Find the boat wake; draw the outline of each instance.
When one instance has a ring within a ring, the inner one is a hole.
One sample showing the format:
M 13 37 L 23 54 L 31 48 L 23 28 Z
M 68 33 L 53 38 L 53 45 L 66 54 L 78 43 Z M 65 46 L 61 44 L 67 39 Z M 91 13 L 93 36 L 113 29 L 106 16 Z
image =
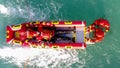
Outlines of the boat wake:
M 7 62 L 4 63 L 11 63 L 17 65 L 18 65 L 18 66 L 23 68 L 24 67 L 28 67 L 26 66 L 30 67 L 29 66 L 33 68 L 36 67 L 42 67 L 46 68 L 51 67 L 51 68 L 56 67 L 62 67 L 60 68 L 65 67 L 69 67 L 73 64 L 77 62 L 79 62 L 78 53 L 77 51 L 72 49 L 73 50 L 61 49 L 56 49 L 58 50 L 54 49 L 41 49 L 31 48 L 13 47 L 15 48 L 11 47 L 3 47 L 5 48 L 1 48 L 0 51 L 0 59 L 3 59 L 7 61 Z
M 5 64 L 14 64 L 20 67 L 21 68 L 52 68 L 70 68 L 75 65 L 80 68 L 82 68 L 85 64 L 85 59 L 81 56 L 80 55 L 76 50 L 72 49 L 66 50 L 68 49 L 42 49 L 30 48 L 14 47 L 2 47 L 4 48 L 0 48 L 0 60 L 6 60 L 2 63 Z M 58 20 L 62 18 L 63 17 L 58 17 L 57 13 L 58 15 L 59 10 L 62 6 L 62 5 L 52 0 L 50 1 L 52 2 L 46 2 L 42 4 L 34 4 L 39 6 L 43 8 L 36 8 L 30 4 L 28 5 L 24 4 L 25 3 L 18 2 L 20 4 L 18 5 L 12 1 L 6 3 L 7 5 L 5 6 L 1 4 L 0 5 L 0 14 L 4 15 L 6 19 L 7 18 L 9 17 L 10 19 L 8 23 L 5 25 L 14 24 L 13 22 L 15 18 L 21 18 L 25 19 L 25 21 L 29 21 L 42 20 L 48 20 L 52 16 L 55 20 L 58 19 Z M 3 46 L 6 46 L 2 44 L 0 44 Z M 3 27 L 1 26 L 1 28 L 5 28 Z M 24 6 L 24 7 L 21 6 L 25 5 Z M 20 21 L 19 19 L 17 20 Z M 24 0 L 22 1 L 24 2 Z M 33 3 L 32 1 L 31 3 Z M 15 24 L 17 24 L 16 22 Z M 29 6 L 29 9 L 28 7 Z

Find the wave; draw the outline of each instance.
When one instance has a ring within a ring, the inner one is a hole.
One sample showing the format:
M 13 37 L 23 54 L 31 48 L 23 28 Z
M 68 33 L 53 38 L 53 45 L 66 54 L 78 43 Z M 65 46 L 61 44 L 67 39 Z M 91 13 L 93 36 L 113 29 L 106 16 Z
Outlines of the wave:
M 51 68 L 56 67 L 63 67 L 60 65 L 65 65 L 65 67 L 68 67 L 77 62 L 79 62 L 78 53 L 76 50 L 72 49 L 73 50 L 61 49 L 41 49 L 31 48 L 13 47 L 15 48 L 11 47 L 3 47 L 5 48 L 1 48 L 0 51 L 0 59 L 3 59 L 7 61 L 7 62 L 4 63 L 12 63 L 19 66 L 19 67 L 23 67 L 25 64 L 31 67 L 35 67 L 33 66 L 40 67 L 46 67 L 44 68 L 53 67 Z

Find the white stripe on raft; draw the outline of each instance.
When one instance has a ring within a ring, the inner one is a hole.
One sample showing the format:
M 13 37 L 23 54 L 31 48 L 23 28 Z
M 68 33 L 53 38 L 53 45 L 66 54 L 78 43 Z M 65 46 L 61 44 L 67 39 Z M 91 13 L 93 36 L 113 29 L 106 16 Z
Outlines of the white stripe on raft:
M 64 25 L 54 25 L 57 27 L 72 27 L 77 26 L 78 28 L 78 26 L 82 27 L 86 26 L 84 24 L 80 25 L 66 25 L 62 24 Z

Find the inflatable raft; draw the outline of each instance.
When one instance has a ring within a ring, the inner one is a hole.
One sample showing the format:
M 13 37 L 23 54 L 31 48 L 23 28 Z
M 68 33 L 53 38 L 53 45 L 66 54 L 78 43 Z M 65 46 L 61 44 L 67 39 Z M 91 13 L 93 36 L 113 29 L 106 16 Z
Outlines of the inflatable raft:
M 109 31 L 110 26 L 109 22 L 105 19 L 97 19 L 99 20 L 95 20 L 94 23 L 87 27 L 85 21 L 44 21 L 28 22 L 16 25 L 8 25 L 6 28 L 6 41 L 9 45 L 10 44 L 17 46 L 18 45 L 23 47 L 27 47 L 42 48 L 56 48 L 54 49 L 60 48 L 64 48 L 71 49 L 69 48 L 80 49 L 84 49 L 86 48 L 86 44 L 93 44 L 102 41 L 104 39 L 105 33 Z

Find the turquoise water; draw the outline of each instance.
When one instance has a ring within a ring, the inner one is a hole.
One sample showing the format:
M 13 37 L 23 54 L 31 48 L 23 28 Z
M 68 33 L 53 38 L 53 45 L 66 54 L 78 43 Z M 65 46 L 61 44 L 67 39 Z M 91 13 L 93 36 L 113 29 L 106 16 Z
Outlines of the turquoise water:
M 65 61 L 68 63 L 66 65 L 65 62 L 61 62 L 55 61 L 58 62 L 55 66 L 50 65 L 50 67 L 48 64 L 48 68 L 71 68 L 119 68 L 120 66 L 120 41 L 119 43 L 120 37 L 119 38 L 120 32 L 119 28 L 120 16 L 120 11 L 119 6 L 120 6 L 119 2 L 120 2 L 119 0 L 0 0 L 0 48 L 0 68 L 19 68 L 19 66 L 14 63 L 8 62 L 12 59 L 7 60 L 3 58 L 3 54 L 1 54 L 4 52 L 5 48 L 1 48 L 4 46 L 8 46 L 5 41 L 5 29 L 6 25 L 17 24 L 23 23 L 24 22 L 40 20 L 42 21 L 51 20 L 84 20 L 88 23 L 86 24 L 89 25 L 95 20 L 99 18 L 103 17 L 109 20 L 111 26 L 110 31 L 106 34 L 105 39 L 101 42 L 94 45 L 88 45 L 86 49 L 84 50 L 75 50 L 71 52 L 66 50 L 66 51 L 69 55 L 74 55 L 75 52 L 75 57 L 71 58 L 70 56 L 71 60 L 67 61 L 67 58 Z M 31 65 L 33 66 L 28 65 L 28 68 L 43 68 L 46 66 L 42 65 L 44 66 Z M 71 61 L 76 58 L 78 59 L 73 62 Z

